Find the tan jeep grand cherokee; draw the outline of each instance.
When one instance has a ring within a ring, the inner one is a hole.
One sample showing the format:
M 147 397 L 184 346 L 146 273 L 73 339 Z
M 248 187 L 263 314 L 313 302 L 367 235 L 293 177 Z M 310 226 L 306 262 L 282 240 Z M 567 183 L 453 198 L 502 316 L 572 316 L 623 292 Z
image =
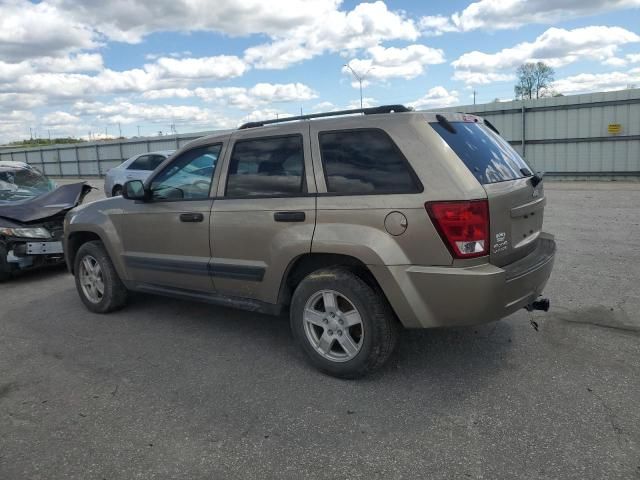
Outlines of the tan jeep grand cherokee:
M 234 132 L 204 137 L 188 144 L 160 165 L 144 184 L 136 180 L 126 183 L 122 197 L 105 199 L 75 208 L 65 217 L 65 252 L 82 301 L 93 312 L 106 313 L 124 306 L 129 290 L 186 298 L 276 314 L 288 308 L 293 334 L 312 363 L 323 371 L 341 377 L 359 377 L 383 365 L 396 345 L 399 327 L 422 328 L 469 325 L 495 321 L 521 308 L 548 309 L 548 300 L 537 300 L 551 273 L 555 251 L 554 237 L 542 232 L 545 198 L 540 174 L 533 175 L 528 165 L 486 120 L 472 115 L 413 112 L 400 105 L 352 111 L 336 112 L 246 124 Z

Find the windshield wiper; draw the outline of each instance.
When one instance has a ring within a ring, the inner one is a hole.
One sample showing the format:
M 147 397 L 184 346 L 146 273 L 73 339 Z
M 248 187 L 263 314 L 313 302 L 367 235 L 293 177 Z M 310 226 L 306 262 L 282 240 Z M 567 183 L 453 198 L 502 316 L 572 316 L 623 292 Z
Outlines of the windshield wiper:
M 497 129 L 489 120 L 485 119 L 484 118 L 484 123 L 487 127 L 493 131 L 498 135 L 500 135 L 500 133 Z
M 443 115 L 438 114 L 437 113 L 436 118 L 439 124 L 448 131 L 453 134 L 457 133 L 456 129 L 454 127 Z

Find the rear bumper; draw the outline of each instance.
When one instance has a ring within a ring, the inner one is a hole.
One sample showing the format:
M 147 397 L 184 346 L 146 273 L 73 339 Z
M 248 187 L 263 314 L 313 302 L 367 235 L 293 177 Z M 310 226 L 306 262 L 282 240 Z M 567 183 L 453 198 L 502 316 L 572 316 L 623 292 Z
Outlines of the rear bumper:
M 550 276 L 555 258 L 556 247 L 553 235 L 541 234 L 536 249 L 525 257 L 509 265 L 502 267 L 486 264 L 466 268 L 405 266 L 372 267 L 373 271 L 403 325 L 409 328 L 425 328 L 472 325 L 486 323 L 500 319 L 528 305 L 540 295 Z

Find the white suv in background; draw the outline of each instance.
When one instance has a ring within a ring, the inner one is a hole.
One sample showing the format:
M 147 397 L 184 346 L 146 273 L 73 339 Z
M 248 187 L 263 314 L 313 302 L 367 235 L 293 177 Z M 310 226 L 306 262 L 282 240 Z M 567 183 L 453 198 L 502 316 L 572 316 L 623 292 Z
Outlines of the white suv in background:
M 176 150 L 167 150 L 165 151 L 147 152 L 133 156 L 118 166 L 108 171 L 105 178 L 104 188 L 104 192 L 107 197 L 116 196 L 120 196 L 122 192 L 122 187 L 124 183 L 130 180 L 140 180 L 144 182 L 149 175 L 166 159 L 173 154 Z

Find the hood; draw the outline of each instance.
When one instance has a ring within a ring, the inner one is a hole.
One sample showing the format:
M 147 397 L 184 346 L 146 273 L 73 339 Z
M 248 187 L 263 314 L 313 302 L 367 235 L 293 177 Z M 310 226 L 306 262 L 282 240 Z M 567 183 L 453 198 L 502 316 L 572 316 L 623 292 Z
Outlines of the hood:
M 45 219 L 67 211 L 81 203 L 84 198 L 93 188 L 87 184 L 83 182 L 62 186 L 52 191 L 31 199 L 10 204 L 0 205 L 0 217 L 23 223 L 28 223 Z

